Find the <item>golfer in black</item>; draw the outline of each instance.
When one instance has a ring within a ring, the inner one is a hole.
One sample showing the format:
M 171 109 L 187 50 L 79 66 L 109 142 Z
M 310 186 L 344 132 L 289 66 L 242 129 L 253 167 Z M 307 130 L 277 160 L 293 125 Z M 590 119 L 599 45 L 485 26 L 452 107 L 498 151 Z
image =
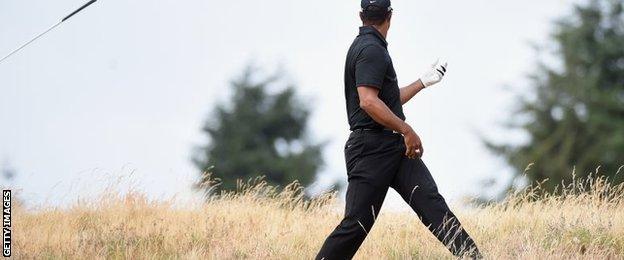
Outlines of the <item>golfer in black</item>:
M 362 0 L 361 5 L 362 9 L 360 16 L 364 25 L 348 51 L 345 70 L 345 93 L 349 124 L 352 131 L 345 146 L 345 155 L 348 178 L 348 186 L 346 196 L 346 208 L 344 218 L 326 240 L 316 258 L 328 260 L 352 258 L 370 231 L 379 212 L 389 187 L 395 189 L 416 213 L 433 234 L 456 256 L 479 258 L 480 254 L 474 242 L 462 227 L 455 215 L 451 212 L 444 199 L 438 192 L 436 184 L 422 160 L 423 149 L 420 138 L 406 122 L 402 106 L 421 90 L 441 81 L 446 71 L 446 64 L 438 62 L 419 80 L 404 88 L 398 87 L 396 74 L 387 47 L 386 37 L 391 21 L 392 11 L 390 0 Z

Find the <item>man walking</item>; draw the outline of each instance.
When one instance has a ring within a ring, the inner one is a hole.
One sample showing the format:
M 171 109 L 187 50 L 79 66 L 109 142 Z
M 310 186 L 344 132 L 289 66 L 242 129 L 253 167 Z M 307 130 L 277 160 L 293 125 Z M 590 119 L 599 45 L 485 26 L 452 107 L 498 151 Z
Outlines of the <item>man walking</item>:
M 438 192 L 436 184 L 427 168 L 420 158 L 424 152 L 420 138 L 405 121 L 402 106 L 420 91 L 441 81 L 446 71 L 446 63 L 438 63 L 420 79 L 406 87 L 399 88 L 394 68 L 387 49 L 386 36 L 391 23 L 392 11 L 390 0 L 362 0 L 360 15 L 363 25 L 348 52 L 345 70 L 345 93 L 349 124 L 352 132 L 345 146 L 345 156 L 348 178 L 348 186 L 346 196 L 346 206 L 344 218 L 326 240 L 316 258 L 328 260 L 352 258 L 373 226 L 389 187 L 395 189 L 415 212 L 434 235 L 456 256 L 479 258 L 480 254 L 474 242 L 463 228 L 442 197 Z

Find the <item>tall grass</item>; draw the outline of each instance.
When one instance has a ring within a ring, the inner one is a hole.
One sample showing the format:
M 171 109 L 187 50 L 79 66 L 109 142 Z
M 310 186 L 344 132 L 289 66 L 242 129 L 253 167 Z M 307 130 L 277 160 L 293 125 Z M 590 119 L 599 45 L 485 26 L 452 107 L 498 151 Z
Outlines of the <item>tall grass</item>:
M 99 201 L 81 202 L 67 208 L 53 208 L 30 210 L 18 206 L 14 212 L 14 257 L 19 258 L 99 259 L 305 259 L 313 258 L 326 237 L 341 219 L 342 209 L 336 206 L 338 200 L 331 194 L 311 200 L 304 199 L 301 187 L 295 183 L 281 189 L 269 186 L 261 178 L 240 185 L 239 191 L 213 195 L 204 203 L 194 206 L 178 206 L 174 202 L 152 201 L 137 192 L 124 195 L 106 194 Z M 541 191 L 538 185 L 513 194 L 503 202 L 455 212 L 488 259 L 624 259 L 624 185 L 612 186 L 605 178 L 598 177 L 563 185 L 558 195 L 550 195 Z M 411 212 L 382 212 L 355 258 L 359 259 L 452 259 L 452 255 L 438 242 Z

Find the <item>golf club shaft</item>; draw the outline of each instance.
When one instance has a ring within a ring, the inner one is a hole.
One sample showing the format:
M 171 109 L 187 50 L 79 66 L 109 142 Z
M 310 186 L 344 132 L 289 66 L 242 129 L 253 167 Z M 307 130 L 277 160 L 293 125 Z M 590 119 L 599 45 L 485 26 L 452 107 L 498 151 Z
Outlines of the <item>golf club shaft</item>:
M 67 20 L 73 16 L 89 6 L 97 1 L 98 0 L 91 0 L 79 8 L 75 10 L 75 11 L 68 15 L 60 21 L 63 22 Z
M 50 28 L 36 36 L 36 37 L 30 40 L 19 47 L 5 56 L 1 59 L 0 58 L 0 63 L 11 56 L 19 51 L 45 34 L 55 28 L 63 22 L 61 21 L 50 27 Z
M 90 5 L 96 2 L 98 0 L 91 0 L 70 14 L 65 17 L 60 21 L 55 24 L 49 28 L 32 39 L 28 41 L 5 56 L 1 59 L 0 58 L 0 63 L 1 63 L 8 58 L 33 42 L 44 35 L 58 26 L 62 23 L 81 11 Z

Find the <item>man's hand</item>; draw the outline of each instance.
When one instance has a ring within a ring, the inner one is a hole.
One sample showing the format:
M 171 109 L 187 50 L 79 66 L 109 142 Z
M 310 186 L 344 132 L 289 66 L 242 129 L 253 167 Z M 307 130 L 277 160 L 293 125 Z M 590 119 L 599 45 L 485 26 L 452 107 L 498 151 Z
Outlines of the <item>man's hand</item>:
M 442 61 L 442 63 L 439 59 L 432 65 L 431 69 L 426 72 L 420 79 L 423 84 L 425 88 L 433 85 L 436 84 L 442 80 L 447 71 L 448 66 L 446 61 Z
M 407 127 L 409 128 L 403 133 L 406 150 L 405 154 L 407 158 L 413 159 L 422 157 L 424 150 L 420 138 L 411 127 Z

